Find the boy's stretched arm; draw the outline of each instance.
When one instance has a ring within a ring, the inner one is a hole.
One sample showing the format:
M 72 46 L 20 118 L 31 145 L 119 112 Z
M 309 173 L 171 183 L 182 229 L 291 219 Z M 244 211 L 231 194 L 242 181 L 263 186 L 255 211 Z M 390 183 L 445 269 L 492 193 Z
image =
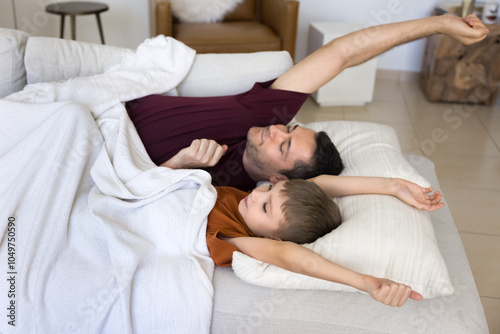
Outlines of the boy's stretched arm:
M 442 33 L 450 36 L 466 44 L 472 44 L 485 38 L 489 31 L 475 15 L 470 15 L 464 19 L 451 15 L 443 15 L 376 26 L 363 29 L 338 38 L 331 41 L 298 63 L 282 75 L 272 84 L 270 88 L 296 91 L 306 93 L 312 93 L 330 81 L 342 71 L 347 68 L 358 65 L 369 60 L 374 57 L 399 45 L 435 34 Z
M 361 274 L 336 264 L 328 260 L 315 252 L 297 244 L 290 242 L 286 242 L 262 238 L 246 237 L 239 237 L 237 238 L 226 238 L 225 240 L 233 244 L 242 252 L 256 259 L 282 268 L 290 271 L 333 282 L 351 286 L 359 290 L 366 292 L 376 300 L 390 306 L 402 306 L 409 298 L 420 301 L 423 297 L 418 293 L 413 291 L 408 286 L 388 280 Z
M 338 197 L 351 195 L 370 194 L 393 195 L 405 203 L 421 210 L 434 211 L 444 206 L 444 203 L 440 202 L 442 197 L 438 190 L 430 195 L 434 188 L 425 188 L 407 180 L 396 178 L 370 177 L 344 176 L 322 175 L 308 180 L 317 184 L 330 197 Z

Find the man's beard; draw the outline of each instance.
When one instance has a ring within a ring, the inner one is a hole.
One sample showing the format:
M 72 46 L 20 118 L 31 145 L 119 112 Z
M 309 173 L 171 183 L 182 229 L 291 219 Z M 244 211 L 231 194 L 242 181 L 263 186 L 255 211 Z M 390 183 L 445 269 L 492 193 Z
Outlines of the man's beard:
M 259 149 L 258 145 L 251 139 L 249 135 L 247 135 L 246 147 L 245 148 L 247 159 L 250 163 L 252 163 L 256 170 L 261 170 L 264 174 L 264 171 L 268 171 L 273 168 L 265 161 L 265 157 Z

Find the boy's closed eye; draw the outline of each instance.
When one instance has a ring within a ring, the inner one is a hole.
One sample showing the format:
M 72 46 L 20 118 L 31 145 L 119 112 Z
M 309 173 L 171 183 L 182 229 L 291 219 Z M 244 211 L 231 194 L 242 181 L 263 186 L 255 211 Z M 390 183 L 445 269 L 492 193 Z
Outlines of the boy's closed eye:
M 266 214 L 267 212 L 267 204 L 268 204 L 266 201 L 263 205 L 263 210 Z M 273 188 L 273 184 L 270 184 L 268 190 L 269 191 Z

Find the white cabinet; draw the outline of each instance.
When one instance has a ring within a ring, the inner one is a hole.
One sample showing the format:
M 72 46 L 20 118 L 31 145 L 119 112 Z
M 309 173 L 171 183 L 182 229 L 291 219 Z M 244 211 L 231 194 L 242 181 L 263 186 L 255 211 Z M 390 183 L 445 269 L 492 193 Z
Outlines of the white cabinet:
M 363 105 L 368 102 L 372 101 L 376 72 L 376 57 L 368 62 L 346 69 L 331 81 L 312 94 L 313 99 L 321 106 L 350 106 Z M 310 54 L 331 40 L 362 28 L 361 25 L 353 23 L 336 23 L 326 22 L 324 23 L 311 23 L 309 28 L 308 47 L 308 53 Z

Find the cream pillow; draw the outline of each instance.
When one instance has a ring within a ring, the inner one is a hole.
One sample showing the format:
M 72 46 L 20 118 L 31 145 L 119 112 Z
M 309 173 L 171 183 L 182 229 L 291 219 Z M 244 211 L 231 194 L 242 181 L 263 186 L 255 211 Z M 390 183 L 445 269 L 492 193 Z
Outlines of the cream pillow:
M 325 236 L 306 246 L 334 262 L 359 272 L 390 279 L 409 285 L 426 298 L 452 294 L 454 290 L 445 264 L 438 247 L 428 212 L 418 210 L 405 204 L 392 196 L 376 195 L 358 195 L 335 199 L 343 215 L 343 225 Z M 428 182 L 406 161 L 401 152 L 395 131 L 387 126 L 373 123 L 342 121 L 312 123 L 306 126 L 314 130 L 327 132 L 343 157 L 346 167 L 342 175 L 397 177 L 407 179 L 423 186 L 429 186 Z M 233 257 L 233 268 L 236 275 L 244 281 L 266 287 L 290 289 L 319 289 L 349 291 L 359 291 L 350 287 L 289 272 L 281 268 L 258 261 L 239 252 L 234 252 Z

